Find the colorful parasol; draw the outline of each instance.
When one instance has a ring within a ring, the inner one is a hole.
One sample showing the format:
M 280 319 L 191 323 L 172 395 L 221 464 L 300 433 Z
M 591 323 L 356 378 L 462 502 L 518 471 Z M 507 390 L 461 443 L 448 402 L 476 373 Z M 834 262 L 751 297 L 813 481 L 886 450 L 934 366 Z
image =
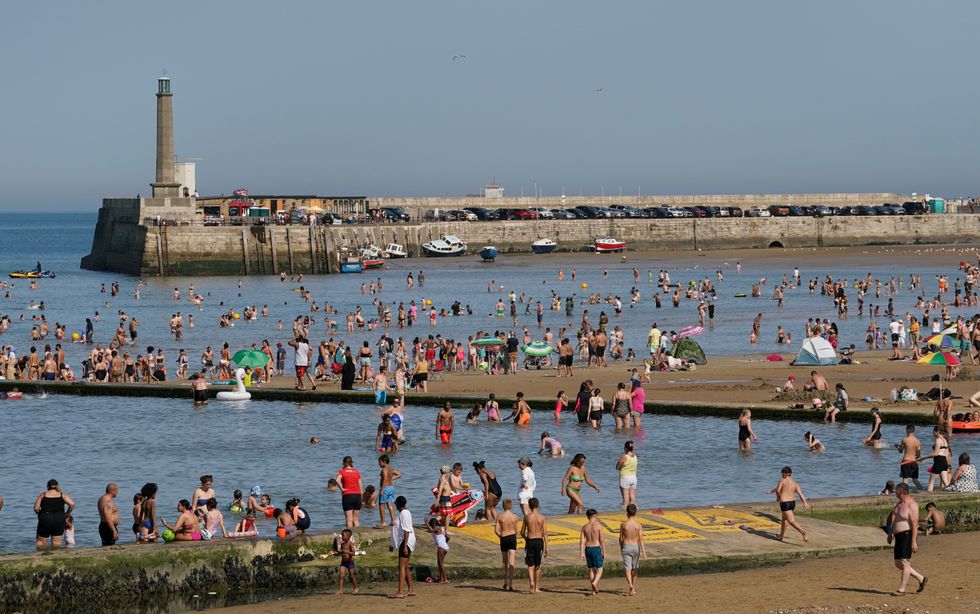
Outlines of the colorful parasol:
M 703 332 L 703 327 L 694 325 L 683 328 L 679 331 L 677 335 L 677 339 L 680 339 L 700 334 Z
M 232 358 L 233 362 L 242 367 L 249 367 L 254 368 L 266 366 L 270 362 L 270 357 L 262 351 L 250 348 L 237 351 Z
M 939 351 L 930 353 L 918 360 L 918 364 L 937 365 L 949 367 L 961 365 L 962 363 L 959 357 L 952 353 Z M 939 382 L 939 398 L 943 399 L 943 375 L 940 373 Z

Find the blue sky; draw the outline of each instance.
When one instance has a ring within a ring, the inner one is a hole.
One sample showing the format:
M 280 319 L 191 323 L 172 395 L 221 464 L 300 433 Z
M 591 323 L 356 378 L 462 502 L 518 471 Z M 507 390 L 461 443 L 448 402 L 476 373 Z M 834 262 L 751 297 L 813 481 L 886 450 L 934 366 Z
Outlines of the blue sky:
M 173 79 L 177 154 L 198 161 L 198 187 L 202 194 L 228 193 L 242 185 L 255 192 L 390 195 L 452 195 L 472 193 L 495 177 L 511 195 L 532 193 L 535 180 L 545 194 L 675 193 L 891 191 L 961 196 L 980 192 L 976 24 L 980 23 L 980 3 L 861 0 L 804 3 L 782 0 L 665 2 L 523 1 L 211 2 L 31 2 L 6 5 L 0 25 L 0 210 L 95 210 L 102 196 L 146 194 L 154 173 L 154 95 L 158 73 L 165 67 Z

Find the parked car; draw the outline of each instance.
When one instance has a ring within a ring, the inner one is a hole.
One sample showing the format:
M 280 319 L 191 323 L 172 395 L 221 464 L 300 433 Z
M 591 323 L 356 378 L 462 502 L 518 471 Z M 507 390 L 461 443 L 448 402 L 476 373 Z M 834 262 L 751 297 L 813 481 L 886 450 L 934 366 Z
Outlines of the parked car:
M 678 207 L 668 207 L 668 211 L 671 213 L 671 217 L 680 218 L 691 218 L 695 217 L 693 213 L 686 208 Z
M 697 218 L 701 218 L 708 217 L 704 210 L 697 206 L 688 206 L 683 208 L 690 212 L 691 216 Z
M 908 215 L 921 215 L 929 213 L 928 207 L 925 202 L 912 201 L 908 201 L 903 203 L 902 207 Z
M 648 213 L 648 217 L 655 218 L 665 218 L 672 217 L 670 213 L 669 208 L 665 207 L 647 207 L 646 212 Z
M 789 205 L 786 207 L 789 216 L 799 217 L 803 216 L 807 214 L 805 210 L 799 206 Z
M 785 217 L 790 215 L 789 206 L 783 205 L 774 205 L 768 207 L 768 212 L 769 210 L 771 216 L 776 217 Z
M 885 203 L 877 208 L 882 211 L 886 211 L 888 215 L 906 215 L 906 211 L 902 206 L 896 203 Z
M 562 220 L 577 219 L 578 216 L 569 210 L 560 208 L 550 210 L 552 217 L 557 220 Z
M 647 217 L 643 210 L 633 206 L 614 204 L 609 207 L 612 211 L 621 211 L 626 217 L 637 218 Z
M 502 208 L 497 210 L 500 220 L 518 220 L 539 219 L 538 214 L 527 209 L 519 208 Z
M 874 210 L 869 206 L 859 205 L 850 208 L 850 215 L 855 216 L 868 216 L 876 214 Z
M 382 215 L 387 219 L 393 221 L 402 221 L 407 222 L 411 220 L 409 213 L 404 208 L 395 206 L 391 207 L 381 207 Z
M 729 217 L 744 217 L 745 213 L 742 207 L 732 206 L 727 208 L 729 212 Z
M 746 217 L 771 217 L 772 215 L 769 209 L 767 209 L 760 207 L 751 207 L 745 214 Z
M 824 217 L 831 216 L 834 214 L 833 210 L 829 207 L 821 205 L 818 205 L 811 207 L 811 215 L 818 217 Z
M 574 208 L 574 209 L 582 214 L 585 218 L 589 219 L 606 218 L 611 217 L 608 213 L 608 211 L 601 207 L 586 205 L 582 205 Z
M 528 209 L 528 210 L 532 212 L 537 213 L 540 219 L 554 219 L 554 214 L 550 210 L 540 207 L 533 207 Z
M 496 212 L 482 207 L 465 207 L 464 210 L 474 214 L 479 221 L 491 221 L 499 218 Z

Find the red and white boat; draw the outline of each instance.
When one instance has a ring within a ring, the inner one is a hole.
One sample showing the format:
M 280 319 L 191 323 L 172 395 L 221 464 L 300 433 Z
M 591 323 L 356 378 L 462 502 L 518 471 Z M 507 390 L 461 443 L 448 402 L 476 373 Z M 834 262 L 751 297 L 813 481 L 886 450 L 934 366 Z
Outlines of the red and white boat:
M 626 246 L 626 242 L 609 237 L 597 239 L 594 242 L 594 250 L 597 252 L 621 252 L 625 250 Z

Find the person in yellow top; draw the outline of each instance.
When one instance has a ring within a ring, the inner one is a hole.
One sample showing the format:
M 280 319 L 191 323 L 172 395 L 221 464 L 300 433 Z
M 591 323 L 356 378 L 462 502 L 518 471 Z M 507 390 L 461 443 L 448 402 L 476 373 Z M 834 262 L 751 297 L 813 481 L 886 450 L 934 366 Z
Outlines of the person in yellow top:
M 616 467 L 619 472 L 620 482 L 620 489 L 622 497 L 622 506 L 625 507 L 630 504 L 636 504 L 636 491 L 637 479 L 636 475 L 637 471 L 638 459 L 633 450 L 633 440 L 627 440 L 624 445 L 624 452 L 617 462 Z
M 909 346 L 913 347 L 917 346 L 919 339 L 920 324 L 917 318 L 913 317 L 911 321 L 910 325 L 908 329 L 909 335 Z
M 413 385 L 416 387 L 421 387 L 423 392 L 427 392 L 428 362 L 425 360 L 424 355 L 420 354 L 415 366 L 415 372 L 412 379 Z

